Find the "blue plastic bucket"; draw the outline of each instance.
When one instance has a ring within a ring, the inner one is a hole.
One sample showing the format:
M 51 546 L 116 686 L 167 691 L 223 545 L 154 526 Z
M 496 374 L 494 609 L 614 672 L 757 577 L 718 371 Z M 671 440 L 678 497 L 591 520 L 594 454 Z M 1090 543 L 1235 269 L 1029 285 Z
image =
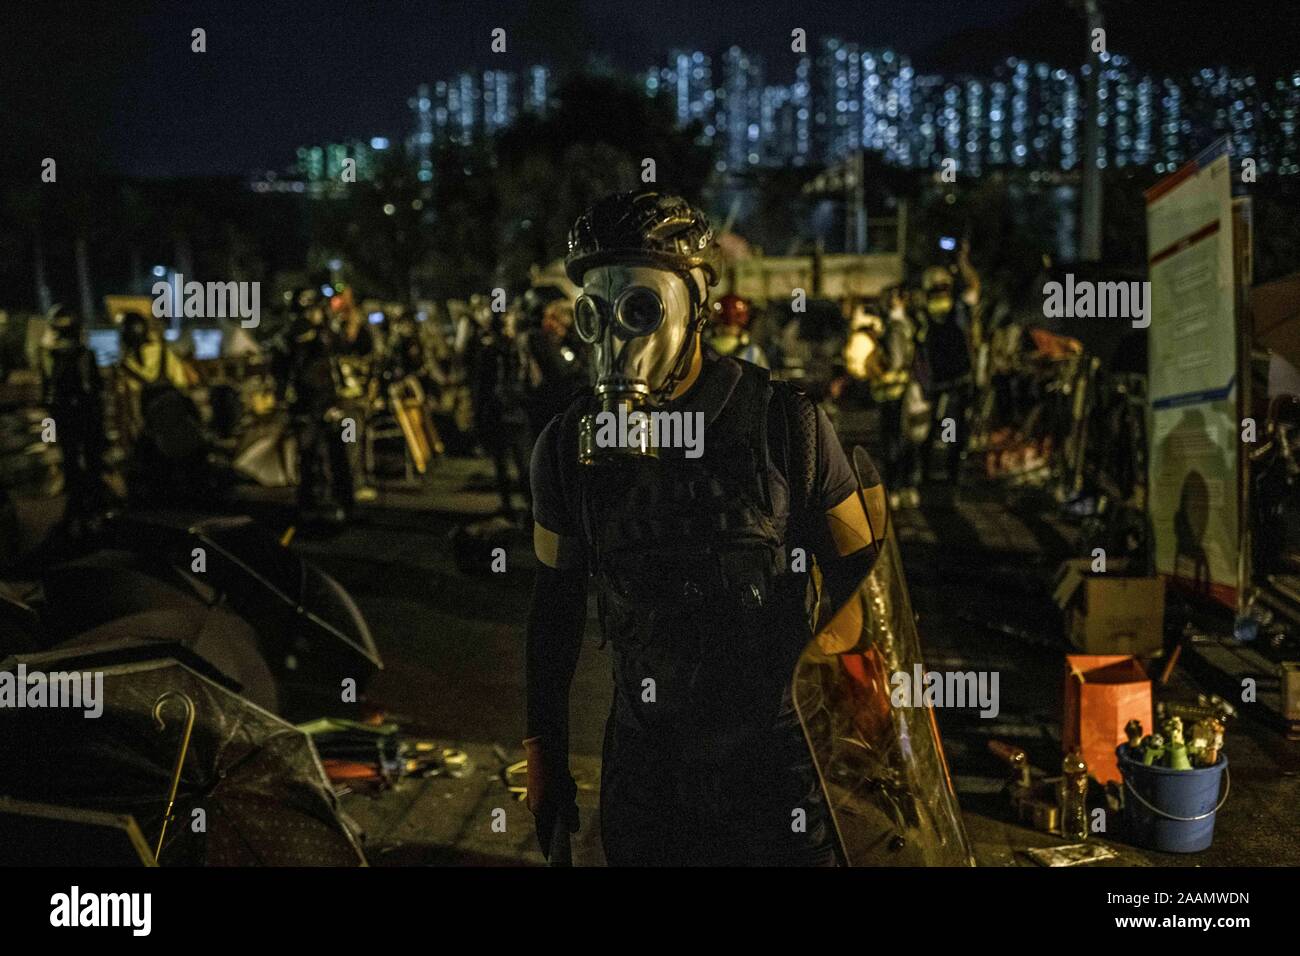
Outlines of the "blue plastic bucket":
M 1214 766 L 1189 770 L 1178 770 L 1146 765 L 1126 755 L 1127 745 L 1122 745 L 1116 750 L 1120 770 L 1125 784 L 1124 814 L 1128 837 L 1137 845 L 1162 852 L 1191 853 L 1205 850 L 1212 844 L 1216 812 L 1226 801 L 1230 788 L 1226 756 L 1222 753 Z

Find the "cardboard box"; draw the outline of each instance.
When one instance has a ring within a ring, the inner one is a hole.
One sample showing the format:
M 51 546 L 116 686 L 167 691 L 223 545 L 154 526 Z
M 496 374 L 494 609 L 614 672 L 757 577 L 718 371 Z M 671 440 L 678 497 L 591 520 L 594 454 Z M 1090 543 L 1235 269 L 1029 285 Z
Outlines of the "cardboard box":
M 1151 733 L 1154 725 L 1151 682 L 1136 657 L 1122 655 L 1067 655 L 1063 698 L 1062 743 L 1065 753 L 1078 747 L 1091 773 L 1101 784 L 1121 780 L 1115 749 L 1127 739 L 1124 728 L 1129 720 L 1136 719 L 1142 723 L 1144 735 Z
M 1058 577 L 1055 597 L 1064 614 L 1067 634 L 1073 644 L 1086 654 L 1153 655 L 1162 649 L 1165 596 L 1165 583 L 1160 577 L 1127 577 L 1112 573 L 1092 574 L 1086 558 L 1065 562 Z
M 1284 725 L 1290 739 L 1296 739 L 1300 734 L 1300 661 L 1282 661 L 1280 667 L 1280 681 L 1282 696 L 1282 714 Z

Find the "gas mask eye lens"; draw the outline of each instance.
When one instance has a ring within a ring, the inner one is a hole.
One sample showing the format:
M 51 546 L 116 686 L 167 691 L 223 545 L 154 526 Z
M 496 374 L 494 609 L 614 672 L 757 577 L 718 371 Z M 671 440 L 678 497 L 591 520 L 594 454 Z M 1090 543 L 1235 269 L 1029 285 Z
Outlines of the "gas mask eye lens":
M 664 306 L 659 296 L 649 289 L 635 288 L 624 294 L 618 302 L 617 315 L 619 323 L 628 335 L 635 337 L 648 335 L 658 328 L 664 318 Z
M 593 343 L 599 338 L 601 321 L 599 310 L 594 300 L 588 296 L 584 295 L 578 298 L 574 307 L 574 325 L 579 338 L 586 343 Z

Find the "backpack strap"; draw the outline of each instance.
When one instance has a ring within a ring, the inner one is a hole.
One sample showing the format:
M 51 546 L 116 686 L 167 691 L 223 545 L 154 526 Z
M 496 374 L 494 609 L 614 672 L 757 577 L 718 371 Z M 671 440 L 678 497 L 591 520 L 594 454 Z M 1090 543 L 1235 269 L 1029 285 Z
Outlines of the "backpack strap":
M 771 405 L 773 393 L 768 370 L 744 362 L 736 362 L 741 375 L 732 383 L 722 375 L 712 377 L 702 388 L 718 391 L 730 384 L 731 388 L 721 411 L 711 425 L 715 433 L 727 436 L 724 450 L 711 452 L 715 457 L 714 466 L 720 472 L 744 484 L 768 513 L 773 509 L 767 462 L 771 460 L 768 450 L 772 427 Z M 700 399 L 705 406 L 712 405 L 714 400 L 705 393 Z

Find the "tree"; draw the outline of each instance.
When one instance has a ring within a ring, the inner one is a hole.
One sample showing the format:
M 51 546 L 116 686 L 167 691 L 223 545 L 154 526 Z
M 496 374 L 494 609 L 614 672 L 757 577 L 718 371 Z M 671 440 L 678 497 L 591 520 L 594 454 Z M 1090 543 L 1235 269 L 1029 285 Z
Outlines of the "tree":
M 499 205 L 496 229 L 502 276 L 520 277 L 530 265 L 544 263 L 564 254 L 569 226 L 594 200 L 610 192 L 645 187 L 680 193 L 699 202 L 712 167 L 712 152 L 700 142 L 698 124 L 679 130 L 665 99 L 652 99 L 632 84 L 612 77 L 579 75 L 563 85 L 553 109 L 543 118 L 527 114 L 497 139 Z M 656 183 L 642 183 L 641 174 L 644 159 L 655 160 Z

